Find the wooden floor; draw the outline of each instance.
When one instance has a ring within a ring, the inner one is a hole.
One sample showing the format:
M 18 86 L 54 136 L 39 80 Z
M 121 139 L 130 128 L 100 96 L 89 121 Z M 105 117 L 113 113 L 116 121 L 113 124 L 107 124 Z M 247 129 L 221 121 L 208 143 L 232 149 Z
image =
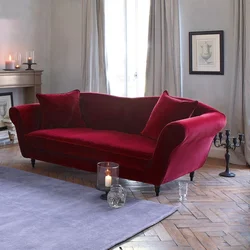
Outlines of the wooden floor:
M 195 173 L 194 181 L 190 183 L 188 175 L 177 180 L 164 185 L 163 186 L 159 197 L 155 197 L 153 186 L 136 182 L 123 180 L 123 184 L 128 189 L 128 195 L 136 197 L 140 199 L 145 199 L 160 203 L 178 205 L 180 209 L 171 216 L 113 249 L 134 250 L 187 250 L 191 249 L 200 250 L 206 249 L 211 250 L 217 249 L 224 250 L 241 250 L 250 249 L 250 168 L 234 165 L 230 166 L 232 171 L 236 173 L 236 177 L 232 178 L 219 177 L 218 174 L 224 170 L 224 160 L 208 159 L 206 163 L 200 170 Z M 8 146 L 0 148 L 0 160 L 2 166 L 7 166 L 76 183 L 93 187 L 95 186 L 95 174 L 63 167 L 42 162 L 37 162 L 35 169 L 31 169 L 30 160 L 22 157 L 20 153 L 18 145 L 13 146 Z M 182 203 L 178 201 L 178 181 L 188 181 L 188 194 L 187 201 Z

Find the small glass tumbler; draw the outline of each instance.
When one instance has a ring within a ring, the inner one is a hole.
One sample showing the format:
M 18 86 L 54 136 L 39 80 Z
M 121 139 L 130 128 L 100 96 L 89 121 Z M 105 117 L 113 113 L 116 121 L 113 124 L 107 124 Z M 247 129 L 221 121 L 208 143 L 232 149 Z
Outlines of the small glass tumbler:
M 187 200 L 188 187 L 188 183 L 186 182 L 178 182 L 179 192 L 179 199 L 180 201 L 184 201 Z
M 115 184 L 110 187 L 110 190 L 107 196 L 107 201 L 110 207 L 115 208 L 119 208 L 123 206 L 125 206 L 124 205 L 126 201 L 126 197 L 127 193 L 125 189 L 119 184 Z

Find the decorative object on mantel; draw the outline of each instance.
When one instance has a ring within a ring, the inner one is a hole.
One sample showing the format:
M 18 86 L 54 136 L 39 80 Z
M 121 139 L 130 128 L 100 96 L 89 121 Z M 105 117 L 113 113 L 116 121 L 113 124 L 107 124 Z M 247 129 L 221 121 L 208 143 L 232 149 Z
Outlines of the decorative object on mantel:
M 229 151 L 230 149 L 235 150 L 236 148 L 241 146 L 244 141 L 244 134 L 238 134 L 238 138 L 234 137 L 230 137 L 230 131 L 228 128 L 225 132 L 226 138 L 224 143 L 222 142 L 223 136 L 223 132 L 219 132 L 219 137 L 218 139 L 217 134 L 214 138 L 214 145 L 215 147 L 219 147 L 224 146 L 222 147 L 226 148 L 225 158 L 226 162 L 226 170 L 218 175 L 226 177 L 235 177 L 235 174 L 231 172 L 230 173 L 229 167 L 230 155 Z M 231 138 L 233 142 L 230 141 Z M 217 143 L 218 141 L 219 139 L 219 143 Z
M 16 52 L 15 55 L 15 69 L 18 70 L 21 68 L 22 58 L 21 60 L 22 57 L 20 52 Z
M 97 183 L 96 187 L 97 189 L 105 192 L 105 194 L 103 194 L 99 197 L 102 198 L 100 199 L 107 200 L 107 196 L 109 191 L 110 191 L 111 186 L 115 184 L 119 184 L 119 164 L 118 164 L 114 162 L 98 162 L 97 165 Z
M 7 60 L 5 62 L 5 69 L 3 70 L 7 70 L 10 71 L 15 70 L 15 63 L 14 56 L 11 54 L 9 54 Z
M 28 65 L 28 68 L 25 70 L 35 70 L 31 68 L 32 65 L 36 65 L 35 61 L 35 57 L 34 50 L 32 51 L 27 51 L 26 54 L 26 62 L 22 64 Z

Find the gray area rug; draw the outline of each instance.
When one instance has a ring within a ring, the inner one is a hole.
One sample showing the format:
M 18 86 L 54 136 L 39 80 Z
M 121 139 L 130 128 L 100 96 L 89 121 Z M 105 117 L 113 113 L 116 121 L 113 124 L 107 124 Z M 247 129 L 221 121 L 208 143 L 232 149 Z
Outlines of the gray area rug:
M 117 209 L 113 209 L 108 206 L 107 202 L 99 199 L 101 192 L 95 189 L 76 184 L 19 170 L 5 167 L 0 167 L 0 250 L 29 250 L 33 249 L 52 250 L 105 250 L 122 242 L 143 230 L 155 224 L 176 211 L 176 207 L 155 203 L 154 202 L 129 198 L 124 207 Z

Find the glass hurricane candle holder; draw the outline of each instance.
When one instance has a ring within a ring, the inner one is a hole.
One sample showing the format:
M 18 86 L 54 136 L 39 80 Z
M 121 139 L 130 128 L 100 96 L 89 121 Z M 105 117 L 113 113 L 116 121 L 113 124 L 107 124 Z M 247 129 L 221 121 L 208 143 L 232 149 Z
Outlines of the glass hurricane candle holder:
M 101 199 L 107 200 L 107 195 L 110 190 L 111 185 L 118 184 L 119 182 L 119 164 L 118 164 L 114 162 L 101 162 L 97 163 L 97 182 L 96 187 L 97 189 L 105 192 L 106 193 L 101 195 Z
M 24 63 L 22 63 L 28 65 L 28 68 L 25 70 L 34 70 L 30 67 L 33 65 L 36 65 L 35 60 L 35 56 L 34 51 L 27 51 L 26 54 L 26 62 Z
M 21 66 L 22 60 L 21 62 L 22 58 L 21 60 L 22 56 L 21 58 L 21 53 L 17 52 L 15 54 L 15 69 L 20 69 L 21 67 Z
M 27 51 L 26 54 L 26 63 L 31 64 L 35 62 L 35 55 L 34 50 L 30 51 Z

